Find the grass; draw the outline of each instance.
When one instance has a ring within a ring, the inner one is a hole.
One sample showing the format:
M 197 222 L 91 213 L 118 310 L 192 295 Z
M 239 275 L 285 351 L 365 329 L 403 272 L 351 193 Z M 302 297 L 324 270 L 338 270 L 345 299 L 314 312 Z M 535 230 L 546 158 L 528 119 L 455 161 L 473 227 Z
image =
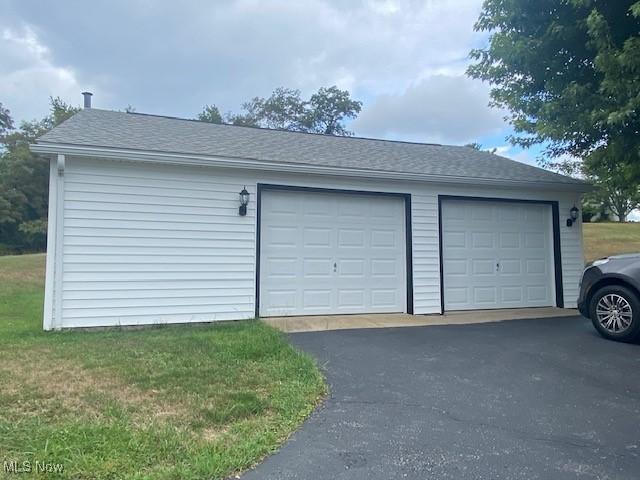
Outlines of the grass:
M 277 448 L 313 409 L 325 392 L 324 380 L 315 363 L 307 356 L 293 349 L 278 331 L 255 321 L 206 326 L 182 326 L 132 330 L 45 332 L 41 331 L 44 255 L 0 257 L 0 461 L 10 460 L 64 464 L 64 478 L 129 478 L 182 479 L 223 478 L 249 467 Z
M 640 223 L 606 223 L 584 223 L 583 228 L 584 250 L 585 259 L 588 263 L 593 260 L 615 254 L 640 252 Z

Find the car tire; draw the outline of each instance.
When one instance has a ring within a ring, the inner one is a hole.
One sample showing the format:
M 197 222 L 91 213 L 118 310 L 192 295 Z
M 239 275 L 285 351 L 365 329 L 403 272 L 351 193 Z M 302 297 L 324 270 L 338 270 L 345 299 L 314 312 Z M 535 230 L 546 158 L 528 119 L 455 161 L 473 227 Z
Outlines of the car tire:
M 640 300 L 634 292 L 626 287 L 618 285 L 611 285 L 600 288 L 593 296 L 589 305 L 590 318 L 597 331 L 605 338 L 617 341 L 628 342 L 636 340 L 640 335 Z

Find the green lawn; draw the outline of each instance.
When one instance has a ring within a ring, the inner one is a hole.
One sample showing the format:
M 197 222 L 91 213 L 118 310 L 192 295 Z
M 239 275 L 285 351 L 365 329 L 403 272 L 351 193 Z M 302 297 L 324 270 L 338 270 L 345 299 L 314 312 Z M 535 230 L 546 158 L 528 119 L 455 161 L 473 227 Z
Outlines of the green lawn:
M 616 254 L 640 252 L 640 223 L 585 223 L 583 226 L 584 250 L 585 258 L 587 262 L 607 256 Z
M 44 254 L 0 258 L 0 460 L 61 463 L 67 478 L 156 478 L 187 479 L 222 478 L 249 467 L 277 448 L 313 409 L 325 392 L 324 380 L 315 363 L 307 356 L 293 349 L 279 332 L 258 322 L 251 321 L 209 326 L 183 326 L 130 330 L 46 332 L 41 331 L 42 314 Z

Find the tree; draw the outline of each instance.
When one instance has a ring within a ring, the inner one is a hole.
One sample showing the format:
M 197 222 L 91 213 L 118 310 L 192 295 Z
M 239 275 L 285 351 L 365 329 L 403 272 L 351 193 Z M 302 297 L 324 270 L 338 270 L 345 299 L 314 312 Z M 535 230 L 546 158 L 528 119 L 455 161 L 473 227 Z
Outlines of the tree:
M 257 112 L 256 116 L 260 124 L 268 128 L 296 131 L 304 130 L 301 124 L 301 119 L 306 112 L 307 103 L 302 100 L 300 91 L 280 87 L 275 90 L 269 98 L 265 99 L 254 99 L 254 106 L 253 111 Z
M 13 128 L 13 123 L 12 119 L 10 115 L 10 111 L 7 109 L 0 103 L 0 137 Z
M 48 180 L 49 170 L 47 162 L 30 152 L 29 144 L 39 136 L 67 119 L 80 109 L 64 103 L 60 98 L 50 98 L 51 110 L 49 115 L 40 121 L 23 122 L 18 129 L 9 128 L 1 140 L 2 148 L 0 154 L 0 250 L 11 252 L 18 252 L 44 249 L 46 242 L 46 225 L 48 202 Z M 9 125 L 14 125 L 10 120 Z
M 308 101 L 302 100 L 300 91 L 281 87 L 276 89 L 268 98 L 256 97 L 247 102 L 243 103 L 241 112 L 236 114 L 230 113 L 211 123 L 227 123 L 235 125 L 260 127 L 284 130 L 335 135 L 353 135 L 345 128 L 344 120 L 356 118 L 361 109 L 362 103 L 351 99 L 348 91 L 343 91 L 334 86 L 327 88 L 320 88 Z M 206 113 L 209 106 L 205 106 L 203 113 L 199 114 L 198 119 L 209 122 Z M 219 111 L 214 107 L 218 115 Z
M 227 123 L 238 126 L 246 126 L 257 127 L 261 126 L 262 110 L 264 102 L 264 99 L 259 97 L 254 97 L 253 99 L 242 104 L 242 108 L 243 112 L 238 114 L 229 113 L 227 114 L 225 123 Z
M 228 119 L 229 123 L 236 125 L 249 126 L 256 126 L 275 129 L 294 131 L 305 131 L 301 121 L 306 112 L 307 103 L 301 99 L 301 91 L 279 87 L 267 98 L 255 97 L 248 102 L 243 103 L 242 108 L 243 112 L 239 114 L 229 114 Z
M 360 112 L 362 107 L 362 102 L 358 101 L 352 100 L 348 91 L 339 89 L 335 86 L 327 88 L 323 87 L 318 90 L 318 92 L 311 96 L 308 107 L 303 117 L 302 123 L 308 132 L 321 133 L 331 135 L 351 136 L 353 133 L 347 130 L 343 124 L 344 119 L 355 119 Z
M 497 152 L 497 148 L 493 148 L 488 150 L 484 150 L 483 145 L 477 142 L 473 142 L 463 145 L 474 150 L 481 151 L 485 151 L 491 153 L 495 153 Z
M 201 121 L 210 123 L 219 124 L 223 124 L 223 119 L 221 114 L 219 110 L 216 105 L 205 105 L 202 112 L 198 114 L 197 119 Z
M 488 48 L 472 50 L 471 57 L 476 62 L 468 68 L 468 75 L 491 83 L 491 105 L 507 109 L 516 134 L 509 139 L 514 144 L 526 147 L 536 144 L 545 144 L 545 154 L 553 158 L 568 156 L 584 160 L 586 172 L 601 179 L 611 161 L 621 164 L 627 181 L 637 186 L 640 182 L 640 28 L 640 3 L 636 0 L 536 0 L 485 0 L 480 16 L 475 26 L 475 30 L 490 32 Z
M 625 166 L 614 161 L 599 165 L 597 170 L 592 173 L 589 178 L 597 189 L 587 196 L 594 203 L 599 204 L 608 209 L 615 214 L 620 222 L 625 222 L 629 214 L 635 209 L 640 207 L 640 189 L 637 184 L 629 180 L 629 173 Z

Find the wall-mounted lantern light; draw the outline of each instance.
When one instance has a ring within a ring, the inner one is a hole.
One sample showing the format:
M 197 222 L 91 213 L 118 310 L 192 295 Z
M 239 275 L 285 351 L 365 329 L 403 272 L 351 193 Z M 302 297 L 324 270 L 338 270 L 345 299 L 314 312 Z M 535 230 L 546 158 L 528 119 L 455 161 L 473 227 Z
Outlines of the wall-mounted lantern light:
M 239 215 L 244 217 L 247 213 L 247 206 L 249 202 L 250 195 L 245 186 L 240 192 L 239 195 L 240 200 Z
M 575 222 L 578 218 L 579 213 L 579 209 L 574 205 L 570 210 L 570 218 L 567 219 L 566 224 L 570 228 Z

